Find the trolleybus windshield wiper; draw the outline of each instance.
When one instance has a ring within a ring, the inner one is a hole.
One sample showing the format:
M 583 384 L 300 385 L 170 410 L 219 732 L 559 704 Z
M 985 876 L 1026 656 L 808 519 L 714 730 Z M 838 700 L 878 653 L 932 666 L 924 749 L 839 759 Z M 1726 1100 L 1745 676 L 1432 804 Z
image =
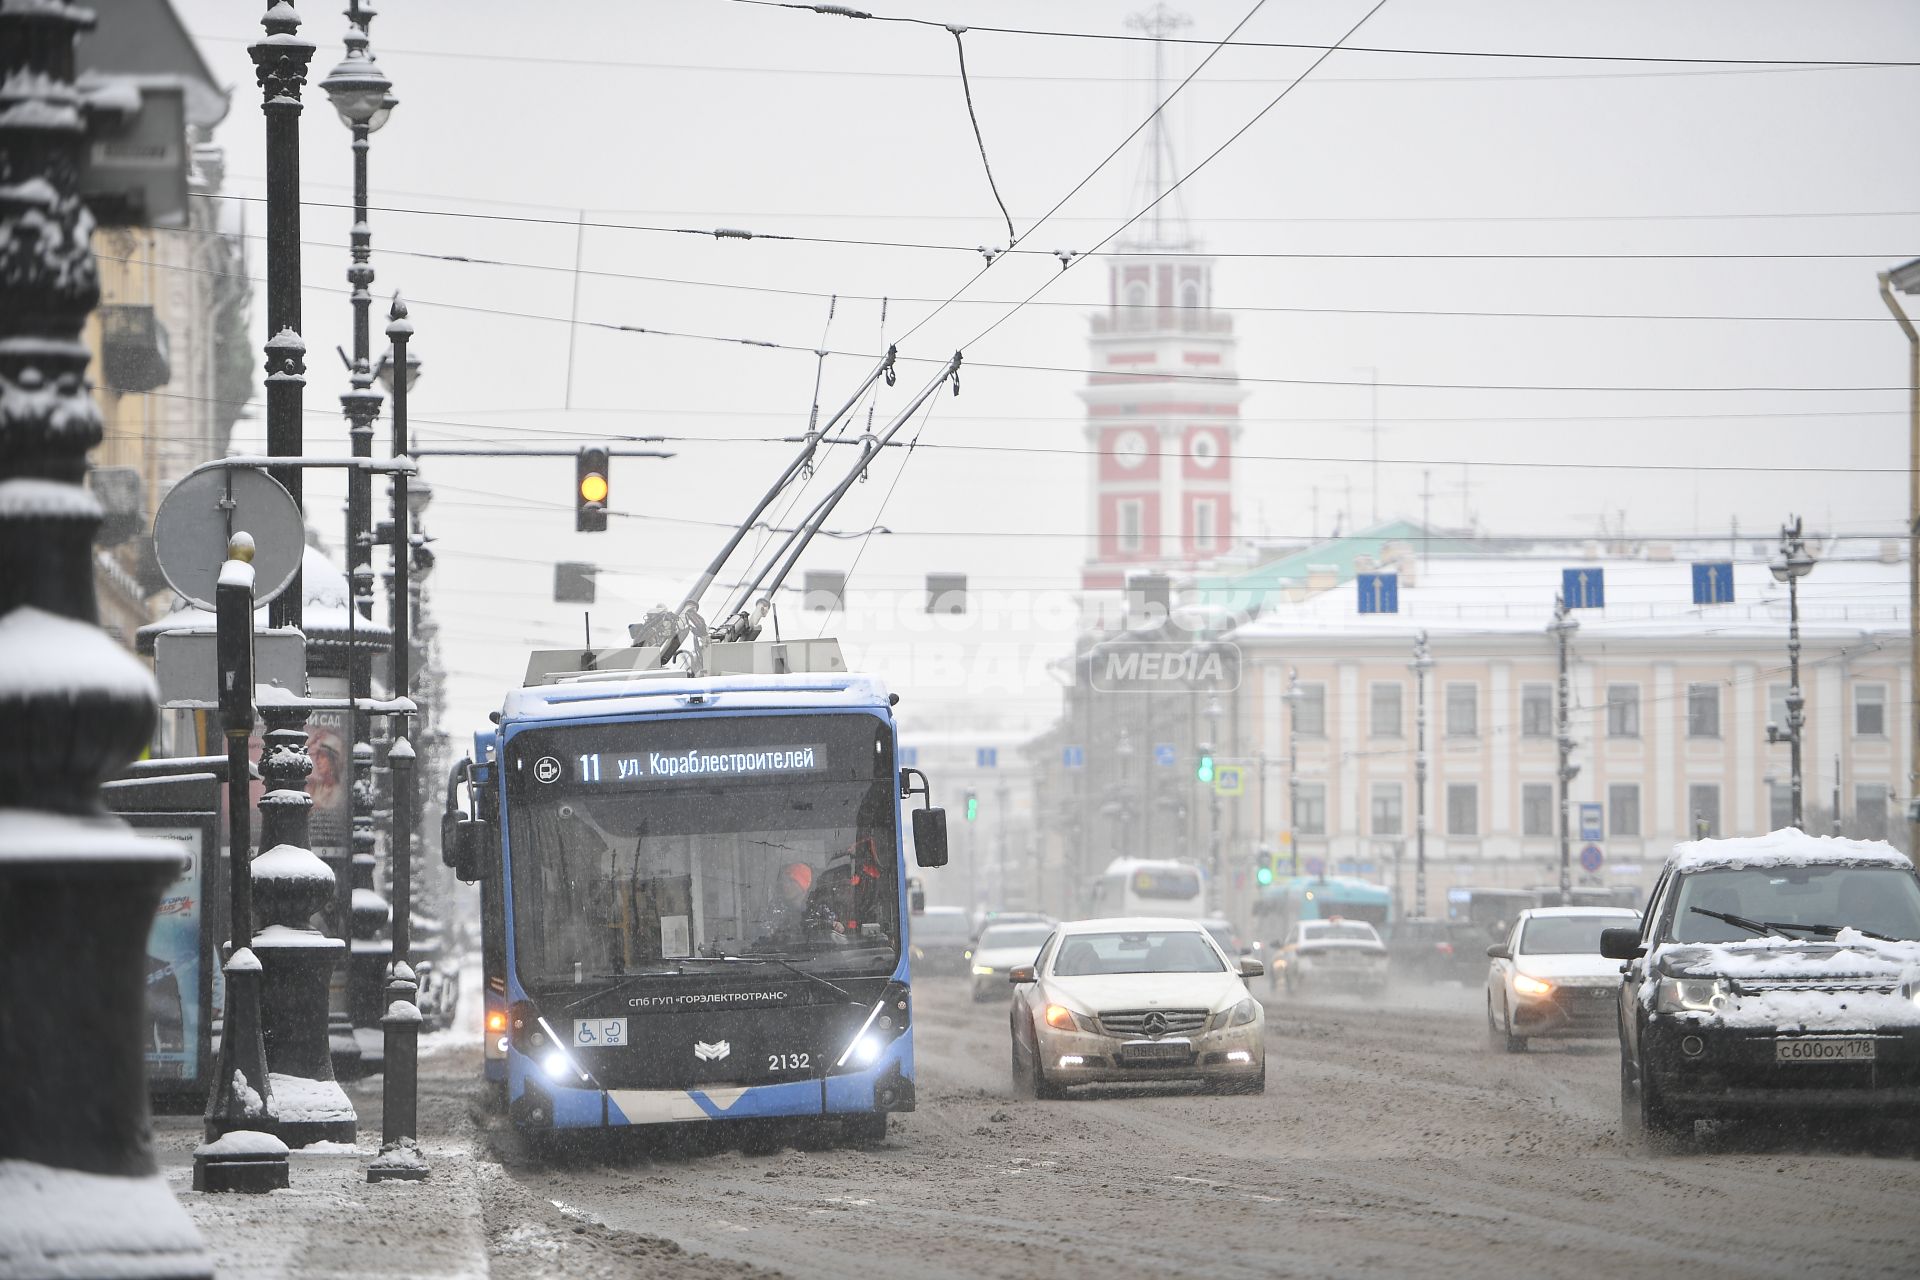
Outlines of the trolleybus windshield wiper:
M 589 1001 L 607 997 L 628 989 L 648 979 L 685 974 L 687 964 L 775 964 L 826 988 L 843 1001 L 852 1004 L 860 1004 L 842 987 L 792 962 L 792 958 L 776 955 L 745 956 L 721 955 L 675 957 L 666 965 L 637 974 L 612 975 L 623 979 L 613 986 L 584 995 L 562 1008 L 560 1012 L 565 1013 Z
M 847 1003 L 859 1003 L 843 988 L 793 962 L 792 957 L 769 953 L 756 953 L 749 956 L 722 955 L 709 957 L 690 957 L 684 958 L 699 962 L 737 963 L 744 964 L 773 963 L 826 988 Z

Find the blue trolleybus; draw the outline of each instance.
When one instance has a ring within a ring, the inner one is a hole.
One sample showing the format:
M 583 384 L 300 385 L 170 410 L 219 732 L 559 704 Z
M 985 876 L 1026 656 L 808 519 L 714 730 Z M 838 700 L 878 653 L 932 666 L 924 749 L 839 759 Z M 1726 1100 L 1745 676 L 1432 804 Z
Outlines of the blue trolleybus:
M 919 774 L 898 769 L 891 698 L 874 678 L 842 673 L 697 675 L 657 671 L 565 679 L 515 690 L 455 786 L 471 782 L 480 822 L 455 812 L 448 841 L 487 896 L 487 1060 L 518 1129 L 540 1131 L 715 1120 L 812 1120 L 867 1141 L 884 1134 L 888 1113 L 913 1109 L 915 1097 L 900 801 Z M 920 808 L 914 825 L 921 863 L 944 861 L 944 815 Z

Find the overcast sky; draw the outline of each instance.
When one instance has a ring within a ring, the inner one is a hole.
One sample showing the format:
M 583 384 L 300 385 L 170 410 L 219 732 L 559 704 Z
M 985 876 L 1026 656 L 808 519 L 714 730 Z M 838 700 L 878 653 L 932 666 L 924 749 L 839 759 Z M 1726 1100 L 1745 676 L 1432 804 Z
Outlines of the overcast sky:
M 1899 532 L 1905 513 L 1906 347 L 1876 295 L 1874 272 L 1920 254 L 1920 175 L 1910 157 L 1919 69 L 1778 67 L 1336 52 L 1182 187 L 1179 200 L 1216 265 L 1216 303 L 1236 313 L 1245 401 L 1237 535 L 1303 535 L 1396 515 L 1511 534 L 1591 533 L 1603 516 L 1647 536 L 1775 527 L 1791 511 L 1838 532 Z M 554 445 L 668 434 L 672 461 L 615 460 L 610 531 L 572 532 L 572 461 L 432 461 L 435 600 L 459 723 L 478 722 L 522 672 L 527 647 L 577 642 L 579 610 L 550 603 L 552 561 L 581 558 L 604 566 L 594 628 L 604 642 L 688 581 L 793 450 L 776 439 L 804 430 L 824 332 L 824 405 L 837 404 L 878 355 L 972 278 L 1007 231 L 986 183 L 947 31 L 720 1 L 533 5 L 444 0 L 384 5 L 372 43 L 402 102 L 372 150 L 376 291 L 408 296 L 426 369 L 412 402 L 418 441 Z M 915 588 L 924 569 L 963 570 L 986 589 L 1070 591 L 1083 558 L 1088 473 L 1081 403 L 1088 313 L 1105 292 L 1105 260 L 1061 268 L 1047 254 L 1003 259 L 902 345 L 902 379 L 878 401 L 883 419 L 963 346 L 962 396 L 939 395 L 912 458 L 894 450 L 843 504 L 836 527 L 889 526 L 895 535 L 815 547 L 813 567 L 858 566 L 857 583 Z M 1905 1 L 1554 4 L 1387 0 L 1349 43 L 1401 49 L 1688 59 L 1920 61 L 1920 7 Z M 972 95 L 995 178 L 1022 235 L 1145 118 L 1155 100 L 1150 45 L 974 31 L 964 37 Z M 348 134 L 314 88 L 303 122 L 308 448 L 345 448 L 336 344 L 347 343 Z M 1225 49 L 1175 101 L 1168 117 L 1181 172 L 1213 153 L 1320 56 L 1313 50 Z M 232 194 L 262 194 L 263 126 L 246 47 L 258 14 L 229 0 L 175 0 L 235 104 L 220 132 Z M 1022 247 L 1088 250 L 1147 200 L 1137 143 L 1100 172 Z M 974 24 L 1124 34 L 1125 5 L 884 1 L 878 12 Z M 752 230 L 866 242 L 843 245 L 733 240 L 591 225 L 583 235 L 582 321 L 792 344 L 794 352 L 580 326 L 570 330 L 578 217 L 595 224 Z M 1368 0 L 1274 3 L 1253 14 L 1240 40 L 1327 44 L 1367 14 Z M 345 22 L 332 4 L 303 6 L 317 80 L 339 59 Z M 1221 39 L 1251 3 L 1184 4 L 1192 39 Z M 309 478 L 310 517 L 338 545 L 338 482 Z M 1187 44 L 1167 50 L 1168 90 L 1208 52 Z

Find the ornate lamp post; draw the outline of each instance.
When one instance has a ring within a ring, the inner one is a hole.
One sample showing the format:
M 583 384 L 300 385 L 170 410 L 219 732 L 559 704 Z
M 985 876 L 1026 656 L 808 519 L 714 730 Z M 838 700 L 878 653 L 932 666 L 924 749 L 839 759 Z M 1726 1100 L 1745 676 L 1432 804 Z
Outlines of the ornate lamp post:
M 1210 906 L 1216 910 L 1220 908 L 1218 883 L 1221 867 L 1220 797 L 1218 787 L 1210 782 L 1208 786 L 1209 804 L 1209 886 L 1216 899 Z M 1206 749 L 1210 754 L 1220 744 L 1219 723 L 1226 712 L 1216 692 L 1211 692 L 1203 712 L 1208 724 L 1209 743 Z
M 1427 787 L 1429 764 L 1425 739 L 1426 719 L 1425 680 L 1434 663 L 1428 645 L 1426 631 L 1421 631 L 1416 638 L 1412 660 L 1408 663 L 1416 678 L 1416 742 L 1415 765 L 1416 795 L 1416 852 L 1414 916 L 1426 917 L 1426 881 Z M 1396 871 L 1396 890 L 1399 883 Z
M 1296 712 L 1302 694 L 1299 688 L 1297 667 L 1288 666 L 1287 685 L 1282 697 L 1286 704 L 1288 725 L 1288 822 L 1290 863 L 1289 876 L 1298 878 L 1299 873 L 1299 803 Z
M 1814 567 L 1814 560 L 1807 551 L 1802 536 L 1802 522 L 1797 516 L 1790 525 L 1782 525 L 1780 544 L 1769 566 L 1775 580 L 1787 583 L 1789 591 L 1790 621 L 1788 649 L 1790 681 L 1786 701 L 1787 727 L 1784 733 L 1776 722 L 1767 723 L 1767 737 L 1770 744 L 1790 743 L 1791 826 L 1804 831 L 1802 758 L 1803 752 L 1804 702 L 1799 671 L 1801 651 L 1796 584 Z
M 103 810 L 98 788 L 147 746 L 157 716 L 154 682 L 139 662 L 98 628 L 92 543 L 102 509 L 83 486 L 87 451 L 102 440 L 101 418 L 85 377 L 91 352 L 81 335 L 100 293 L 90 238 L 95 224 L 76 191 L 87 139 L 75 75 L 75 39 L 94 23 L 90 12 L 66 3 L 0 3 L 0 325 L 0 726 L 0 1095 L 0 1158 L 11 1170 L 0 1232 L 0 1275 L 212 1275 L 198 1233 L 159 1177 L 151 1145 L 143 1050 L 146 942 L 163 888 L 182 868 L 177 848 L 136 834 Z M 72 1228 L 77 1206 L 84 1206 L 85 1232 Z
M 373 60 L 368 47 L 368 30 L 375 11 L 353 0 L 347 13 L 352 24 L 345 36 L 346 55 L 320 83 L 352 137 L 354 220 L 351 229 L 351 264 L 347 272 L 353 316 L 353 350 L 348 362 L 351 388 L 340 397 L 349 425 L 351 453 L 357 457 L 372 457 L 373 426 L 383 399 L 373 388 L 375 376 L 371 361 L 370 312 L 373 301 L 367 165 L 371 134 L 383 126 L 397 103 L 390 80 Z M 357 468 L 348 472 L 347 529 L 347 572 L 352 596 L 348 626 L 372 615 L 372 510 L 370 473 Z M 368 714 L 357 704 L 350 714 L 352 757 L 350 773 L 353 821 L 372 820 L 371 788 L 361 770 L 371 755 L 358 749 L 369 740 Z M 348 693 L 356 702 L 371 696 L 372 651 L 349 634 Z M 353 877 L 340 867 L 335 911 L 342 936 L 347 936 L 352 915 Z M 351 1039 L 351 1017 L 345 1017 L 346 1027 L 336 1027 L 336 1057 L 342 1056 L 341 1033 Z M 345 1055 L 358 1068 L 358 1046 Z M 351 992 L 356 984 L 351 975 L 346 986 Z

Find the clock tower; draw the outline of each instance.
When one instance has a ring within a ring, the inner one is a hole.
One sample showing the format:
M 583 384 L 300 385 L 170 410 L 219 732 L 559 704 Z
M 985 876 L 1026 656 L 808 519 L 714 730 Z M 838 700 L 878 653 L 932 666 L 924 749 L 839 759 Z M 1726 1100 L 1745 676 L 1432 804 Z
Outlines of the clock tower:
M 1081 580 L 1091 605 L 1108 592 L 1119 593 L 1133 574 L 1191 570 L 1229 550 L 1233 525 L 1233 466 L 1244 390 L 1237 379 L 1232 316 L 1213 309 L 1213 260 L 1195 252 L 1191 239 L 1154 237 L 1152 242 L 1123 245 L 1109 260 L 1108 306 L 1092 317 L 1090 377 L 1080 394 L 1087 407 L 1086 438 L 1094 456 L 1088 527 L 1094 532 Z

